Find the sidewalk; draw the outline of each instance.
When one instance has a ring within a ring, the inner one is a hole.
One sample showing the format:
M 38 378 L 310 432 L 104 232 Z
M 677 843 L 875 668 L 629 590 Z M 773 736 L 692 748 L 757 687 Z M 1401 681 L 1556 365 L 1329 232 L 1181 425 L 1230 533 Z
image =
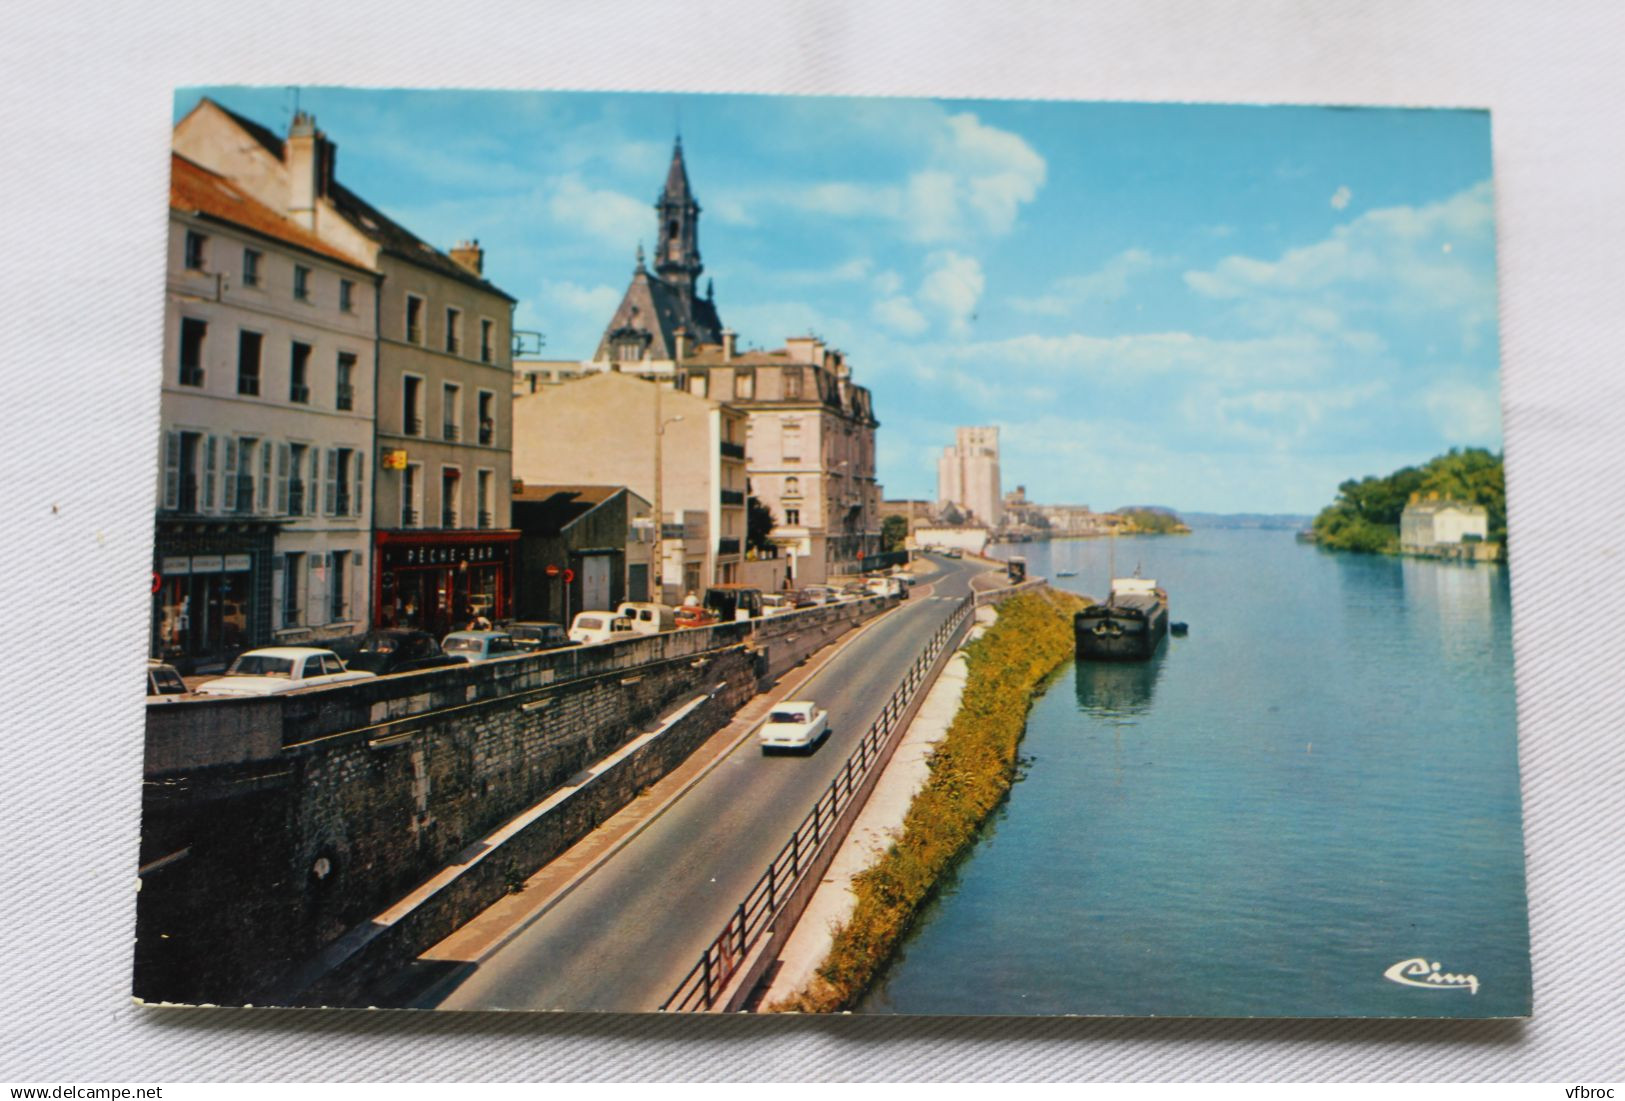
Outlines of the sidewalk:
M 957 714 L 966 679 L 966 662 L 962 652 L 949 658 L 906 732 L 780 955 L 778 969 L 759 1004 L 765 1010 L 805 989 L 827 957 L 833 941 L 833 930 L 849 918 L 857 900 L 851 886 L 854 877 L 871 866 L 899 834 L 911 802 L 930 774 L 927 761 Z M 976 622 L 965 642 L 978 638 L 996 618 L 996 608 L 988 606 L 976 610 Z

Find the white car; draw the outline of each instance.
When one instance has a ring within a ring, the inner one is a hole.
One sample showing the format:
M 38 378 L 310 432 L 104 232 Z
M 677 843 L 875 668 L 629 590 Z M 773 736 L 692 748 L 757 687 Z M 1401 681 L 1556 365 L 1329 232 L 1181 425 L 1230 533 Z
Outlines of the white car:
M 588 645 L 630 638 L 635 634 L 633 621 L 611 610 L 589 610 L 576 614 L 568 634 L 570 641 L 584 645 Z
M 281 693 L 303 688 L 373 678 L 374 673 L 347 670 L 336 654 L 327 649 L 296 647 L 274 647 L 247 651 L 239 656 L 223 677 L 205 682 L 194 689 L 198 694 L 220 696 L 255 697 Z
M 829 733 L 828 712 L 810 701 L 785 701 L 774 707 L 765 724 L 759 729 L 758 738 L 764 754 L 780 749 L 812 749 Z

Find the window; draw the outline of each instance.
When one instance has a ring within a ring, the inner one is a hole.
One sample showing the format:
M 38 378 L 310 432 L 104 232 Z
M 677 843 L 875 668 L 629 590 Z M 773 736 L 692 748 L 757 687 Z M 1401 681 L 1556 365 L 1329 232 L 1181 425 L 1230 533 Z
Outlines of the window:
M 790 526 L 799 526 L 800 522 L 800 518 L 799 509 L 793 509 L 787 508 L 785 513 L 786 517 L 786 524 Z
M 459 500 L 460 470 L 455 467 L 442 467 L 441 504 L 441 513 L 440 524 L 442 528 L 453 529 L 459 527 Z
M 303 572 L 305 554 L 290 552 L 282 556 L 284 561 L 283 578 L 282 623 L 284 627 L 298 626 L 303 622 L 302 609 L 302 587 L 300 583 Z
M 423 328 L 423 315 L 424 299 L 418 296 L 408 294 L 406 301 L 405 338 L 409 343 L 422 344 L 424 339 Z
M 184 253 L 184 260 L 185 266 L 188 270 L 205 271 L 205 248 L 208 237 L 193 230 L 186 230 Z
M 477 516 L 477 527 L 481 529 L 491 529 L 494 525 L 493 494 L 494 472 L 487 469 L 482 469 L 477 472 L 476 492 Z
M 347 619 L 345 571 L 347 551 L 333 551 L 330 556 L 329 579 L 329 622 Z
M 242 285 L 247 286 L 260 286 L 260 263 L 262 259 L 262 254 L 254 249 L 245 248 L 243 253 L 242 272 Z
M 341 279 L 339 285 L 339 307 L 341 311 L 349 313 L 354 311 L 354 281 L 347 279 Z
M 492 446 L 495 441 L 494 396 L 493 392 L 481 390 L 478 394 L 478 427 L 479 433 L 478 440 L 481 445 Z
M 480 358 L 482 362 L 489 363 L 493 362 L 494 348 L 494 323 L 488 319 L 481 319 L 481 339 Z
M 460 387 L 454 384 L 446 383 L 443 388 L 443 440 L 456 441 L 460 438 L 461 420 Z
M 781 437 L 782 457 L 785 462 L 800 462 L 802 450 L 801 426 L 799 421 L 785 421 L 783 425 Z
M 294 272 L 293 295 L 295 299 L 302 301 L 308 301 L 310 296 L 309 284 L 311 272 L 306 266 L 295 265 Z
M 795 476 L 791 476 L 786 478 L 784 486 L 784 495 L 787 497 L 799 497 L 801 493 L 799 478 Z
M 462 344 L 462 333 L 461 328 L 462 314 L 460 310 L 447 307 L 446 312 L 445 351 L 455 354 L 460 353 Z
M 414 528 L 419 526 L 421 518 L 422 500 L 422 475 L 421 464 L 413 463 L 408 465 L 402 470 L 401 491 L 401 528 Z
M 335 408 L 339 410 L 351 411 L 354 405 L 353 374 L 357 358 L 353 353 L 338 352 L 335 377 L 336 381 Z
M 403 434 L 412 436 L 423 435 L 423 393 L 422 378 L 406 374 L 403 378 L 402 400 L 403 422 Z
M 308 366 L 312 349 L 310 345 L 294 341 L 291 347 L 289 400 L 294 403 L 308 404 L 310 399 L 310 391 L 308 383 Z
M 306 445 L 296 443 L 288 445 L 288 476 L 286 484 L 286 492 L 281 510 L 283 514 L 295 516 L 303 515 L 306 510 L 306 502 L 305 491 L 307 483 L 304 477 L 307 452 Z
M 250 438 L 241 438 L 235 441 L 227 441 L 226 477 L 224 510 L 246 514 L 255 511 L 255 461 L 257 440 Z
M 348 516 L 351 511 L 351 490 L 352 470 L 355 453 L 351 448 L 333 448 L 327 450 L 326 469 L 326 480 L 324 490 L 324 512 L 331 516 Z
M 179 378 L 180 384 L 201 387 L 204 381 L 203 354 L 207 325 L 204 321 L 192 318 L 183 318 L 181 322 Z
M 755 398 L 755 372 L 751 370 L 737 370 L 735 378 L 735 397 L 741 400 L 750 400 Z
M 798 366 L 782 368 L 783 397 L 788 400 L 800 400 L 802 396 L 802 369 Z
M 238 370 L 237 391 L 240 395 L 256 396 L 260 395 L 261 353 L 263 339 L 261 334 L 241 329 L 239 336 Z

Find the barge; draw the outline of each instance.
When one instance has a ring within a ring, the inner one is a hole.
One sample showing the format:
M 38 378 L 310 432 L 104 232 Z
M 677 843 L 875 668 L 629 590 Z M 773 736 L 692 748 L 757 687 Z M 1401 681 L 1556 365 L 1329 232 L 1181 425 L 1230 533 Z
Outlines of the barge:
M 1169 631 L 1168 595 L 1152 580 L 1135 577 L 1113 579 L 1107 602 L 1094 604 L 1077 613 L 1074 618 L 1075 649 L 1078 659 L 1097 661 L 1139 661 L 1151 658 Z

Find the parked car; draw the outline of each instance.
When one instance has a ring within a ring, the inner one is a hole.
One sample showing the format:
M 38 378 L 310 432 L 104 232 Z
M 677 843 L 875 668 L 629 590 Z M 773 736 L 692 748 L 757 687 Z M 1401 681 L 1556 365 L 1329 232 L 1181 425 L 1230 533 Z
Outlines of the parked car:
M 577 645 L 571 641 L 564 626 L 559 623 L 537 621 L 535 622 L 516 622 L 508 624 L 505 629 L 520 649 L 527 652 L 538 652 Z
M 247 651 L 236 659 L 223 677 L 204 682 L 194 690 L 203 695 L 254 697 L 281 693 L 303 688 L 372 678 L 375 674 L 360 670 L 347 670 L 342 661 L 331 650 L 303 647 L 274 647 Z
M 629 621 L 630 628 L 634 633 L 645 634 L 655 634 L 676 629 L 674 610 L 667 605 L 644 602 L 623 602 L 617 607 L 616 614 L 621 618 Z
M 574 617 L 568 637 L 574 642 L 586 645 L 608 642 L 630 637 L 634 634 L 632 623 L 612 610 L 592 610 L 579 613 Z
M 505 631 L 483 631 L 461 631 L 448 634 L 441 642 L 441 648 L 449 656 L 471 664 L 491 660 L 517 656 L 523 653 L 513 638 Z
M 807 589 L 791 590 L 787 596 L 793 606 L 799 609 L 819 606 L 824 602 L 819 595 Z
M 875 577 L 869 579 L 866 583 L 867 590 L 870 594 L 885 597 L 894 596 L 900 598 L 906 597 L 907 593 L 903 582 L 894 577 Z
M 775 706 L 757 735 L 764 754 L 780 749 L 797 749 L 812 750 L 829 733 L 828 712 L 811 701 L 786 701 Z
M 821 585 L 812 585 L 802 590 L 803 597 L 810 602 L 812 606 L 834 603 L 840 599 L 838 592 L 830 587 Z
M 172 702 L 172 697 L 186 694 L 188 690 L 179 672 L 172 666 L 156 659 L 149 659 L 147 663 L 147 695 L 150 702 Z
M 944 551 L 945 556 L 950 559 L 963 559 L 963 551 L 959 548 L 949 548 Z
M 706 627 L 716 625 L 719 621 L 710 610 L 698 605 L 690 605 L 684 604 L 675 609 L 674 614 L 675 626 L 680 629 L 687 628 Z
M 366 636 L 360 648 L 348 664 L 348 668 L 383 675 L 417 671 L 463 664 L 463 659 L 445 653 L 438 642 L 428 632 L 412 629 L 388 629 L 373 632 Z
M 762 599 L 763 616 L 772 616 L 791 612 L 796 610 L 796 606 L 788 595 L 776 594 L 763 594 Z

